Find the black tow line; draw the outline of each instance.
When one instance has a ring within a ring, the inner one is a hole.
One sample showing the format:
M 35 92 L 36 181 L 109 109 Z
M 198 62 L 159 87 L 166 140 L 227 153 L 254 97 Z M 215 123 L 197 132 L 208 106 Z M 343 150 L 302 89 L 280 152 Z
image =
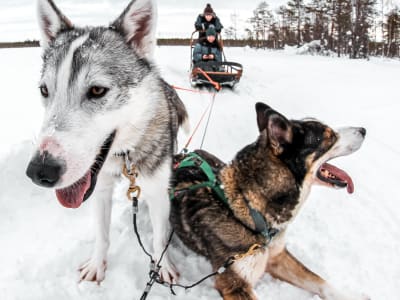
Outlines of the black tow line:
M 171 242 L 174 233 L 173 229 L 171 232 L 167 243 L 157 264 L 152 256 L 146 249 L 143 244 L 139 234 L 137 224 L 138 204 L 138 200 L 136 196 L 132 197 L 133 219 L 133 225 L 135 234 L 137 238 L 139 244 L 145 254 L 149 257 L 150 261 L 149 281 L 146 283 L 146 287 L 140 299 L 141 300 L 145 300 L 149 294 L 154 283 L 157 283 L 164 286 L 169 287 L 170 291 L 172 295 L 176 295 L 174 288 L 177 287 L 185 289 L 186 291 L 198 285 L 207 279 L 216 275 L 222 273 L 231 265 L 236 261 L 235 257 L 229 257 L 220 268 L 216 271 L 207 275 L 191 285 L 171 284 L 163 280 L 162 279 L 160 273 L 161 266 L 161 262 Z

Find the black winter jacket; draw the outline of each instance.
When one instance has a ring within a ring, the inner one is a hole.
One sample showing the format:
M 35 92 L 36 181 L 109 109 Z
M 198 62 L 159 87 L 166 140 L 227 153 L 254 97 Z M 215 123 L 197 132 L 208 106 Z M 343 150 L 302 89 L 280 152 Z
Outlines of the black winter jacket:
M 210 22 L 206 22 L 208 21 L 206 20 L 204 14 L 199 14 L 195 23 L 195 29 L 199 31 L 199 38 L 205 37 L 206 36 L 205 32 L 211 24 L 212 25 L 214 26 L 217 33 L 220 33 L 223 27 L 218 17 L 216 16 L 213 17 Z

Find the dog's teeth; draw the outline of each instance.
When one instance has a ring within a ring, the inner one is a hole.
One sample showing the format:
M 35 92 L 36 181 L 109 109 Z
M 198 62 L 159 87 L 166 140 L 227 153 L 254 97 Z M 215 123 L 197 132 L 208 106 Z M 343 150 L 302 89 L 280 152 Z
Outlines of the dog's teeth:
M 329 171 L 325 169 L 322 169 L 321 171 L 321 175 L 323 175 L 323 176 L 328 178 L 330 175 Z

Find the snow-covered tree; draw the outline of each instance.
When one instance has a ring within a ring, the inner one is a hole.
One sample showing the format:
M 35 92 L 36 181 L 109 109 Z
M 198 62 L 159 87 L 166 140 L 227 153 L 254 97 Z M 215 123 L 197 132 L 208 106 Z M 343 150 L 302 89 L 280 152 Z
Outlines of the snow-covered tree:
M 253 12 L 253 16 L 249 20 L 249 21 L 253 28 L 253 34 L 255 35 L 255 39 L 257 43 L 256 47 L 265 47 L 266 40 L 268 40 L 268 36 L 271 25 L 274 21 L 272 13 L 269 9 L 267 2 L 263 1 L 265 2 L 261 2 Z
M 352 11 L 351 16 L 352 30 L 351 45 L 350 58 L 365 58 L 368 56 L 369 38 L 369 30 L 373 25 L 373 20 L 376 14 L 376 8 L 375 10 L 376 0 L 352 0 Z
M 400 45 L 400 9 L 397 7 L 391 10 L 388 12 L 386 22 L 384 25 L 386 42 L 387 46 L 386 56 L 393 57 L 398 56 L 400 55 L 399 51 Z

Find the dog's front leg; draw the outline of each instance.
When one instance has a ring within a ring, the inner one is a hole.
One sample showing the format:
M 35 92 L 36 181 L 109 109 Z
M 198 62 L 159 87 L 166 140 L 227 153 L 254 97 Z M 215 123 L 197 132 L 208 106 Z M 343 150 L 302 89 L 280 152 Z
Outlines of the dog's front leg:
M 95 244 L 92 257 L 80 267 L 80 280 L 93 281 L 101 282 L 105 278 L 106 258 L 109 245 L 109 233 L 111 214 L 111 203 L 113 188 L 113 178 L 107 174 L 104 173 L 99 176 L 95 190 L 90 200 L 87 201 L 92 201 L 95 225 Z
M 170 201 L 168 195 L 168 190 L 171 171 L 171 165 L 170 161 L 166 161 L 155 173 L 143 188 L 144 188 L 144 192 L 147 196 L 146 199 L 149 209 L 149 213 L 153 230 L 153 237 L 154 259 L 159 260 L 167 244 L 171 229 L 169 221 L 170 207 Z M 171 283 L 178 279 L 179 275 L 174 265 L 170 259 L 167 250 L 161 262 L 162 267 L 161 270 L 161 275 L 163 280 Z

